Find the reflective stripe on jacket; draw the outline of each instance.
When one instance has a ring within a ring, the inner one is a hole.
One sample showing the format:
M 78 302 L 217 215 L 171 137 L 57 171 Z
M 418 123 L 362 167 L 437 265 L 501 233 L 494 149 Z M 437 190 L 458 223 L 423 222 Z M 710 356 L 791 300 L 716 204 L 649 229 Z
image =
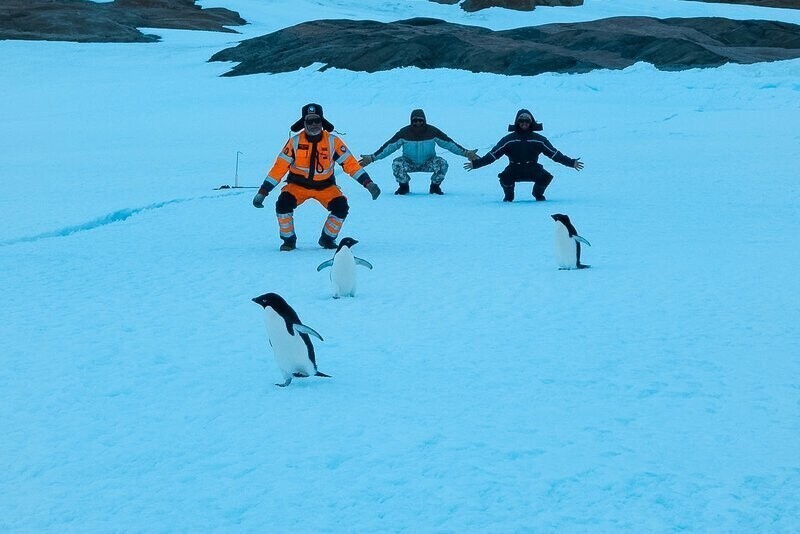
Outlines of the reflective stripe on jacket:
M 338 163 L 348 175 L 360 182 L 369 177 L 341 139 L 335 134 L 323 130 L 319 140 L 315 142 L 309 141 L 304 130 L 290 137 L 267 175 L 266 181 L 275 187 L 288 172 L 287 182 L 293 183 L 314 189 L 321 189 L 335 184 L 334 163 Z M 315 162 L 312 170 L 312 154 Z

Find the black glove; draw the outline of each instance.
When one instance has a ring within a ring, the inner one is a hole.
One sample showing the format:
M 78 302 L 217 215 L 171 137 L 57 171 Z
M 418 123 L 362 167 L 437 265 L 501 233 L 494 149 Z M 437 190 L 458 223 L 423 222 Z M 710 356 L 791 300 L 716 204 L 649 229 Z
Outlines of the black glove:
M 376 183 L 372 182 L 370 182 L 367 186 L 366 184 L 366 189 L 368 190 L 371 195 L 373 200 L 376 200 L 379 196 L 381 192 L 381 191 L 379 187 Z
M 263 201 L 265 200 L 266 196 L 266 195 L 259 192 L 254 197 L 252 202 L 255 207 L 258 208 L 263 208 Z

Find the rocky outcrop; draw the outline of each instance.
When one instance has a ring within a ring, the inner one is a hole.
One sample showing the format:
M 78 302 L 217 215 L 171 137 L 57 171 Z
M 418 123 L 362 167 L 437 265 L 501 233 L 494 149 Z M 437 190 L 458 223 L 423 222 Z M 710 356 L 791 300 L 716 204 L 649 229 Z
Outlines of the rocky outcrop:
M 433 2 L 451 5 L 460 4 L 460 7 L 466 11 L 472 12 L 493 7 L 498 7 L 521 11 L 532 11 L 538 6 L 579 6 L 583 4 L 583 0 L 429 0 Z
M 792 9 L 800 9 L 800 1 L 796 0 L 690 0 L 693 1 L 698 1 L 712 3 L 742 4 L 755 6 Z
M 360 71 L 373 72 L 411 66 L 427 69 L 448 68 L 512 75 L 534 75 L 546 72 L 579 73 L 599 69 L 622 69 L 642 60 L 664 70 L 677 70 L 701 67 L 716 67 L 729 62 L 750 63 L 800 57 L 800 25 L 769 21 L 738 21 L 719 18 L 679 18 L 617 17 L 588 22 L 536 26 L 496 32 L 482 27 L 458 25 L 434 19 L 417 18 L 389 23 L 370 21 L 325 20 L 304 23 L 264 36 L 244 41 L 237 46 L 217 53 L 210 60 L 240 63 L 224 76 L 295 71 L 319 62 L 331 67 Z
M 80 42 L 150 42 L 159 40 L 159 36 L 142 34 L 138 27 L 236 32 L 225 27 L 246 24 L 236 12 L 220 8 L 203 9 L 195 5 L 195 0 L 118 0 L 108 3 L 96 3 L 85 0 L 3 0 L 0 4 L 0 39 L 69 41 Z

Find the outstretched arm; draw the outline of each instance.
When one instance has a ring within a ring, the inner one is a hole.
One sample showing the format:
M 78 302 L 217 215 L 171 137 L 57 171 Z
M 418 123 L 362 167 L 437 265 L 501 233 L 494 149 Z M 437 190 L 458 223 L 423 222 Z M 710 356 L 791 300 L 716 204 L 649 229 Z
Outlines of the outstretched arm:
M 437 145 L 459 156 L 465 157 L 471 161 L 477 159 L 477 149 L 469 150 L 465 148 L 457 143 L 443 132 L 437 128 L 435 130 L 435 136 L 434 140 Z
M 366 166 L 377 160 L 382 159 L 393 153 L 403 145 L 402 130 L 400 130 L 391 138 L 387 141 L 377 150 L 372 154 L 362 155 L 361 159 L 357 162 L 362 166 Z
M 580 158 L 574 159 L 568 157 L 553 147 L 553 146 L 548 140 L 543 138 L 544 149 L 542 153 L 554 161 L 566 166 L 571 167 L 579 171 L 585 166 L 580 160 Z
M 289 139 L 282 150 L 253 199 L 253 205 L 257 208 L 263 208 L 263 202 L 267 195 L 278 185 L 282 178 L 288 171 L 294 159 L 294 152 L 293 139 Z
M 334 160 L 354 179 L 366 189 L 368 190 L 374 201 L 380 194 L 380 189 L 376 183 L 372 181 L 371 177 L 355 158 L 340 138 L 336 137 L 334 141 Z
M 482 167 L 490 164 L 506 154 L 507 147 L 510 140 L 509 136 L 507 136 L 502 139 L 485 155 L 479 158 L 472 159 L 464 164 L 464 168 L 468 171 Z

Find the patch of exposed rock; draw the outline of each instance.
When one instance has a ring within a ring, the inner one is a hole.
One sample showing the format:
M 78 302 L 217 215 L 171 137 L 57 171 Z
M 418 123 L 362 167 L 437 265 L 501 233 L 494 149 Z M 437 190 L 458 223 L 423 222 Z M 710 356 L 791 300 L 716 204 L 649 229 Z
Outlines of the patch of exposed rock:
M 373 72 L 412 66 L 425 69 L 446 68 L 511 75 L 534 75 L 547 72 L 580 73 L 600 69 L 622 69 L 640 61 L 650 63 L 662 70 L 679 70 L 702 67 L 714 67 L 729 63 L 751 63 L 800 57 L 800 26 L 783 22 L 748 20 L 738 21 L 719 18 L 682 18 L 617 17 L 587 22 L 546 25 L 499 31 L 479 27 L 454 24 L 435 19 L 417 18 L 389 23 L 370 21 L 324 20 L 303 23 L 260 37 L 243 41 L 238 46 L 217 52 L 209 61 L 227 61 L 240 63 L 224 76 L 295 71 L 319 62 L 331 67 L 358 71 Z
M 159 36 L 142 34 L 138 27 L 216 31 L 237 33 L 225 26 L 243 25 L 247 22 L 236 12 L 221 8 L 203 9 L 195 4 L 195 0 L 118 0 L 108 3 L 96 3 L 85 0 L 1 0 L 0 5 L 0 39 L 68 41 L 79 42 L 150 42 L 159 40 Z
M 473 12 L 492 7 L 498 7 L 521 11 L 532 11 L 538 6 L 579 6 L 583 4 L 583 0 L 429 0 L 441 4 L 455 5 L 460 3 L 460 7 L 466 11 Z
M 795 9 L 800 9 L 800 1 L 796 0 L 690 0 L 693 1 L 698 1 L 712 3 L 743 4 L 764 7 Z

